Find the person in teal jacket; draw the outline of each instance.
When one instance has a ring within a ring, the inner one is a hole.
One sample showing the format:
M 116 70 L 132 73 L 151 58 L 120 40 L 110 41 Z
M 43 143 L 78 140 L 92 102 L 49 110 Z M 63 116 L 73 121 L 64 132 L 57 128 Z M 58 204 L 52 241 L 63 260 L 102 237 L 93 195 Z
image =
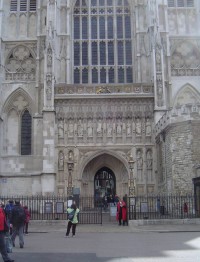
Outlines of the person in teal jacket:
M 72 204 L 70 209 L 69 207 L 67 210 L 68 218 L 68 223 L 67 228 L 66 237 L 69 237 L 69 234 L 72 226 L 72 237 L 74 237 L 76 232 L 76 226 L 78 222 L 78 217 L 77 217 L 80 210 L 76 207 L 76 204 Z M 71 216 L 73 217 L 70 217 Z

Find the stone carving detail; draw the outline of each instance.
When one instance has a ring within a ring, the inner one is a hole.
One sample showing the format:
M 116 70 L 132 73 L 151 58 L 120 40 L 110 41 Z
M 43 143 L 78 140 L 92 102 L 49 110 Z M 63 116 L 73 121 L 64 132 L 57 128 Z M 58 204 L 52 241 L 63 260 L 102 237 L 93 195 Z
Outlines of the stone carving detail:
M 178 46 L 175 49 L 172 54 L 171 65 L 172 75 L 175 76 L 199 76 L 200 74 L 200 52 L 197 45 L 188 41 L 184 41 L 180 42 L 178 41 L 173 44 Z
M 156 58 L 156 76 L 157 92 L 157 106 L 161 107 L 162 105 L 163 107 L 163 79 L 161 71 L 162 73 L 162 68 L 161 51 L 161 47 L 158 43 L 156 46 L 155 54 Z
M 117 136 L 121 136 L 122 134 L 122 123 L 121 119 L 118 119 L 117 122 L 116 128 L 116 132 Z
M 34 57 L 33 54 L 28 47 L 21 45 L 15 47 L 9 55 L 8 59 L 7 59 L 5 67 L 6 75 L 6 80 L 26 80 L 33 81 L 35 80 L 36 72 L 36 62 Z
M 61 118 L 58 122 L 58 138 L 64 138 L 64 122 Z
M 141 120 L 138 116 L 138 118 L 136 118 L 136 135 L 141 136 L 142 132 L 142 125 Z
M 25 108 L 26 108 L 28 104 L 27 100 L 26 102 L 24 97 L 20 95 L 20 96 L 17 97 L 15 101 L 14 103 L 13 101 L 13 106 L 14 104 L 15 108 L 17 108 L 17 111 L 21 111 Z
M 153 106 L 141 103 L 137 105 L 130 104 L 130 106 L 121 104 L 120 107 L 114 100 L 113 103 L 105 104 L 104 107 L 99 104 L 99 100 L 95 105 L 95 103 L 89 108 L 86 100 L 85 104 L 77 102 L 76 106 L 72 102 L 62 103 L 56 100 L 55 104 L 56 108 L 56 114 L 58 126 L 58 138 L 64 138 L 64 134 L 66 134 L 66 138 L 69 143 L 87 143 L 87 139 L 102 143 L 106 142 L 106 138 L 111 143 L 127 143 L 134 142 L 135 138 L 139 142 L 148 137 L 152 136 L 152 114 Z M 63 120 L 66 124 L 66 132 L 64 132 Z M 124 110 L 125 107 L 128 111 Z M 148 143 L 151 141 L 148 139 Z
M 103 132 L 103 126 L 102 119 L 98 119 L 97 124 L 97 134 L 98 136 L 102 136 Z
M 72 150 L 71 149 L 68 153 L 68 160 L 70 161 L 74 161 L 74 154 Z
M 58 161 L 58 169 L 61 171 L 65 170 L 64 169 L 64 155 L 63 151 L 61 151 L 59 152 Z
M 78 137 L 83 137 L 83 126 L 82 119 L 79 119 L 78 122 L 77 129 Z
M 47 50 L 47 65 L 48 67 L 52 67 L 52 50 L 50 44 Z
M 51 73 L 47 73 L 46 76 L 46 81 L 47 85 L 46 90 L 47 100 L 51 100 L 52 94 L 52 74 Z
M 146 124 L 145 122 L 146 127 L 145 125 L 146 132 L 146 136 L 151 136 L 152 132 L 152 128 L 150 119 L 148 118 L 146 118 Z
M 132 134 L 132 126 L 131 121 L 128 117 L 126 125 L 126 133 L 127 137 L 130 137 Z
M 147 176 L 147 180 L 148 182 L 152 182 L 153 179 L 152 174 L 152 167 L 153 169 L 152 162 L 153 162 L 152 155 L 152 150 L 150 149 L 148 149 L 146 155 L 146 162 Z
M 74 124 L 73 119 L 69 119 L 68 130 L 68 136 L 70 137 L 74 137 Z
M 142 150 L 140 149 L 138 149 L 136 153 L 136 157 L 137 161 L 136 159 L 137 167 L 137 177 L 139 181 L 143 181 L 143 163 Z
M 92 137 L 93 135 L 93 123 L 91 119 L 88 120 L 87 129 L 87 133 L 88 137 Z

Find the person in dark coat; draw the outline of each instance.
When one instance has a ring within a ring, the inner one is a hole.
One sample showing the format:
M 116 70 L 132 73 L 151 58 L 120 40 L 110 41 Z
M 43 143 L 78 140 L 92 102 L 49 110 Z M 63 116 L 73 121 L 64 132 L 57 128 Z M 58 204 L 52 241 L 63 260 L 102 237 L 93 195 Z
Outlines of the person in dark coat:
M 24 235 L 23 237 L 24 224 L 26 217 L 25 212 L 23 207 L 21 206 L 20 201 L 16 200 L 13 208 L 11 217 L 10 221 L 13 227 L 13 233 L 11 237 L 11 238 L 13 242 L 13 246 L 15 247 L 15 239 L 18 234 L 19 237 L 19 242 L 20 248 L 23 248 L 24 246 Z
M 121 200 L 119 200 L 119 202 L 117 204 L 117 209 L 116 218 L 119 224 L 120 227 L 121 225 L 122 220 L 123 222 L 123 227 L 127 221 L 127 209 L 125 201 Z
M 12 212 L 12 210 L 14 206 L 14 202 L 11 198 L 7 204 L 6 203 L 5 210 L 6 215 L 8 226 L 9 224 L 9 230 L 11 236 L 12 234 L 12 227 L 10 227 L 10 220 Z

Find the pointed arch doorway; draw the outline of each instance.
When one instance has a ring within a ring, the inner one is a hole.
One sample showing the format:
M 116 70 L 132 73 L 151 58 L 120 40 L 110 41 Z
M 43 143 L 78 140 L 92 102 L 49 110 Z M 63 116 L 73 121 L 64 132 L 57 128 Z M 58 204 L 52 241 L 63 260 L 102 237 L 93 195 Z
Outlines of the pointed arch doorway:
M 110 169 L 106 167 L 103 167 L 97 171 L 94 177 L 94 192 L 95 200 L 97 200 L 102 199 L 105 194 L 108 198 L 111 194 L 113 197 L 116 193 L 116 178 L 114 172 Z

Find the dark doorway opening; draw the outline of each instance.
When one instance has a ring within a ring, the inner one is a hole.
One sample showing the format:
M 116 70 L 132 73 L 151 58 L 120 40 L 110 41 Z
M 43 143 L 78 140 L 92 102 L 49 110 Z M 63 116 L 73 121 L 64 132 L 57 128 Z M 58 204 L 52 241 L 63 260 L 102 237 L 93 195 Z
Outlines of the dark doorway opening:
M 193 178 L 194 188 L 195 206 L 195 208 L 198 218 L 200 215 L 200 177 L 196 177 L 198 178 Z
M 109 199 L 111 202 L 114 197 L 116 192 L 116 179 L 114 173 L 109 168 L 105 167 L 104 167 L 97 171 L 96 175 L 95 173 L 94 182 L 94 191 L 95 201 L 99 202 L 99 200 L 102 200 L 104 196 L 106 196 L 109 203 Z

